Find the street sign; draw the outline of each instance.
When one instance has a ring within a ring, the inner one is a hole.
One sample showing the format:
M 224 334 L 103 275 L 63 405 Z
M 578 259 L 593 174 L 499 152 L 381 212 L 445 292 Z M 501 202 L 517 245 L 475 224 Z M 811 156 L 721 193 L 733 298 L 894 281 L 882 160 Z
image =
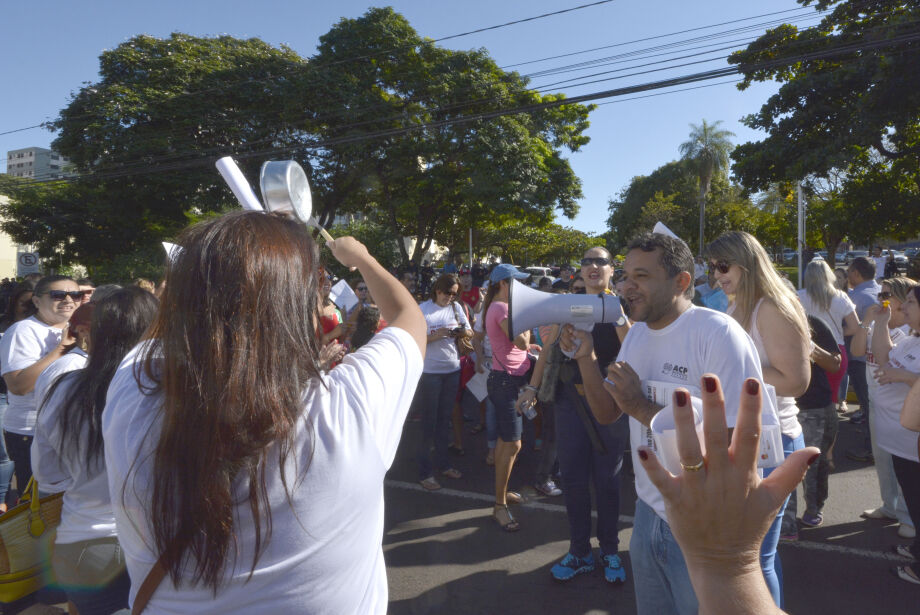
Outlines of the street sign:
M 40 273 L 40 261 L 38 253 L 32 252 L 24 252 L 17 255 L 17 276 L 21 277 L 33 273 Z

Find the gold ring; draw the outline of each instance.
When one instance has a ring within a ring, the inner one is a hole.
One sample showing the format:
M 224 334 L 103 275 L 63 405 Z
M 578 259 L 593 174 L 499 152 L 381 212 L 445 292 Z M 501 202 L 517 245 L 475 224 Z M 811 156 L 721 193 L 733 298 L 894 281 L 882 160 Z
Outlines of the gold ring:
M 684 470 L 690 472 L 694 472 L 698 471 L 703 468 L 704 464 L 704 460 L 700 459 L 702 460 L 696 464 L 690 465 L 685 464 L 681 461 L 680 464 Z

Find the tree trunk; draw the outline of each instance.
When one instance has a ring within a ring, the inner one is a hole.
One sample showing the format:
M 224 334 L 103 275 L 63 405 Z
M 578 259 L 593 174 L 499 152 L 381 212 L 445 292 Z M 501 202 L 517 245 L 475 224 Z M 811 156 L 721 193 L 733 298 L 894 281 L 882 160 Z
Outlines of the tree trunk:
M 700 176 L 699 210 L 700 219 L 699 220 L 699 235 L 698 254 L 702 255 L 703 250 L 705 243 L 705 204 L 706 196 L 709 190 L 711 177 Z

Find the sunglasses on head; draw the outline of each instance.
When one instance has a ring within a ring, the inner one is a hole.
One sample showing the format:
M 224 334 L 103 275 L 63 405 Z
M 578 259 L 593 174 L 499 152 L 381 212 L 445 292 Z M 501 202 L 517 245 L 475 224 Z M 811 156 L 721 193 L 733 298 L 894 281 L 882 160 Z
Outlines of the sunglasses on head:
M 723 261 L 719 261 L 715 263 L 709 263 L 709 270 L 711 274 L 717 271 L 722 274 L 727 274 L 730 269 L 731 264 L 727 263 Z
M 879 293 L 878 293 L 877 297 L 879 301 L 891 300 L 892 296 L 892 292 L 883 291 Z
M 581 265 L 584 267 L 592 265 L 592 264 L 601 267 L 605 266 L 610 264 L 610 259 L 603 257 L 586 257 L 581 260 Z
M 49 290 L 47 293 L 50 298 L 55 301 L 61 301 L 68 297 L 75 301 L 81 300 L 83 296 L 83 291 L 73 291 L 53 290 Z

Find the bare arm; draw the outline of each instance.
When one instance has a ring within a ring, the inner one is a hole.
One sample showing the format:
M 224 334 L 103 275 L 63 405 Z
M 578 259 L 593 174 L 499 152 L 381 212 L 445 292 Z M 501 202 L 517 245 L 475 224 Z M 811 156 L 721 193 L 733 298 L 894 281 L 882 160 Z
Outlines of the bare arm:
M 49 365 L 72 349 L 77 340 L 69 332 L 69 328 L 64 328 L 61 343 L 29 367 L 19 370 L 9 372 L 3 375 L 9 392 L 18 395 L 25 395 L 32 391 L 39 376 Z
M 894 347 L 889 334 L 888 325 L 891 316 L 890 308 L 884 308 L 880 306 L 871 306 L 867 312 L 875 308 L 875 316 L 871 350 L 874 356 L 875 363 L 882 366 L 887 365 L 889 358 L 889 352 Z
M 764 381 L 774 387 L 778 396 L 797 397 L 803 394 L 808 386 L 810 378 L 809 340 L 803 340 L 798 332 L 783 316 L 771 301 L 763 301 L 757 315 L 757 322 L 753 324 L 758 327 L 770 367 L 762 367 Z
M 841 357 L 839 352 L 835 353 L 830 353 L 819 346 L 816 345 L 811 354 L 811 360 L 817 365 L 823 369 L 828 373 L 834 373 L 839 371 L 842 362 Z
M 843 325 L 843 332 L 844 336 L 852 336 L 856 334 L 859 329 L 860 323 L 854 310 L 844 318 Z
M 900 417 L 901 424 L 906 428 L 915 431 L 920 431 L 920 380 L 917 380 L 913 385 L 907 395 L 905 401 Z
M 528 330 L 523 332 L 514 338 L 513 342 L 516 347 L 522 350 L 527 350 L 530 343 L 530 331 Z M 499 324 L 504 334 L 507 336 L 509 335 L 508 322 L 508 318 L 502 320 Z
M 593 336 L 588 332 L 576 329 L 572 325 L 567 325 L 563 328 L 561 346 L 568 352 L 574 351 L 574 338 L 579 339 L 581 343 L 575 353 L 574 357 L 581 373 L 585 397 L 592 412 L 600 424 L 608 424 L 617 420 L 623 413 L 615 398 L 605 390 L 604 382 L 599 369 L 593 347 Z
M 427 323 L 413 297 L 398 280 L 386 271 L 368 252 L 365 246 L 352 237 L 343 237 L 327 244 L 335 257 L 345 266 L 358 268 L 367 285 L 370 293 L 375 299 L 382 317 L 390 325 L 404 330 L 412 336 L 424 357 L 426 346 Z

